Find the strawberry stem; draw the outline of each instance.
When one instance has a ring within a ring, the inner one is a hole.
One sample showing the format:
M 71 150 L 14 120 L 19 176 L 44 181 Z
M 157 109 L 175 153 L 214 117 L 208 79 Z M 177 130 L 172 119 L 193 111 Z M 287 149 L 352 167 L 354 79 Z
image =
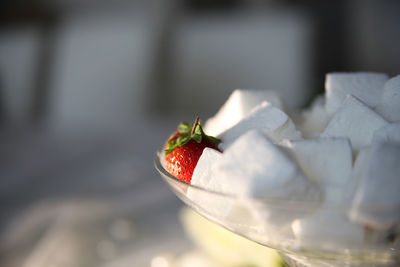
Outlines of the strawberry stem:
M 181 122 L 178 127 L 177 132 L 173 134 L 167 142 L 166 141 L 165 155 L 167 155 L 171 152 L 177 147 L 182 146 L 189 142 L 190 140 L 194 140 L 198 143 L 202 143 L 202 140 L 206 139 L 216 146 L 222 141 L 212 136 L 206 135 L 202 129 L 201 122 L 197 115 L 193 125 L 186 122 Z
M 196 116 L 194 123 L 191 130 L 191 134 L 192 136 L 195 132 L 195 130 L 199 122 L 199 116 Z

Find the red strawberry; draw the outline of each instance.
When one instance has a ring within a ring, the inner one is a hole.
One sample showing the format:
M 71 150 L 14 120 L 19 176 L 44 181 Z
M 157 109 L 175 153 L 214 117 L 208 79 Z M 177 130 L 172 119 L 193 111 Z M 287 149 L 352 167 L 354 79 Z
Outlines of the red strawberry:
M 186 122 L 181 122 L 178 127 L 178 131 L 174 132 L 166 143 L 165 150 L 166 170 L 179 179 L 190 184 L 193 172 L 202 153 L 205 147 L 209 147 L 218 150 L 217 146 L 221 142 L 219 139 L 206 135 L 201 126 L 198 116 L 193 125 L 193 126 Z

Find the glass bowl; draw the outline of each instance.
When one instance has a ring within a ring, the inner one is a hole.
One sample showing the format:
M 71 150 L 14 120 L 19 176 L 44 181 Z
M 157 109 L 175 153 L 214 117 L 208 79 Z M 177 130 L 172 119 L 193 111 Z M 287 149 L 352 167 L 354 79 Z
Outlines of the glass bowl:
M 183 182 L 172 175 L 165 169 L 163 162 L 164 158 L 163 151 L 158 151 L 154 160 L 155 167 L 177 197 L 201 215 L 213 222 L 233 232 L 246 238 L 279 251 L 289 266 L 400 266 L 400 239 L 395 230 L 376 231 L 345 219 L 336 222 L 336 218 L 347 218 L 348 205 L 334 205 L 321 207 L 320 201 L 295 201 L 288 199 L 274 199 L 270 198 L 254 199 L 245 198 L 213 191 Z M 317 211 L 324 216 L 320 221 L 316 220 L 312 223 L 305 224 L 308 228 L 308 233 L 300 235 L 293 230 L 298 225 L 312 217 Z

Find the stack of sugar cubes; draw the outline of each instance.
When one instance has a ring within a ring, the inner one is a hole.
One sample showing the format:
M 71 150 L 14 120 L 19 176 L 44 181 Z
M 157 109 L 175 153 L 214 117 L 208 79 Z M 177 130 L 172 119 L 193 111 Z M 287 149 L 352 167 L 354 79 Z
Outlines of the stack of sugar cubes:
M 278 95 L 274 91 L 235 90 L 213 118 L 208 119 L 204 126 L 206 133 L 222 139 L 220 146 L 222 153 L 206 147 L 193 173 L 191 184 L 225 194 L 234 195 L 236 199 L 250 199 L 265 200 L 276 199 L 301 203 L 318 203 L 317 207 L 304 216 L 292 217 L 275 211 L 263 218 L 271 222 L 276 222 L 281 226 L 287 224 L 296 240 L 307 242 L 324 242 L 349 245 L 367 242 L 371 232 L 386 233 L 399 229 L 400 221 L 400 75 L 390 79 L 386 74 L 360 72 L 356 73 L 331 73 L 326 76 L 325 95 L 317 97 L 309 109 L 299 112 L 296 120 L 292 119 Z M 227 218 L 234 207 L 234 203 L 212 203 L 189 191 L 187 196 L 196 202 L 203 202 Z M 378 234 L 373 242 L 382 241 L 382 235 Z

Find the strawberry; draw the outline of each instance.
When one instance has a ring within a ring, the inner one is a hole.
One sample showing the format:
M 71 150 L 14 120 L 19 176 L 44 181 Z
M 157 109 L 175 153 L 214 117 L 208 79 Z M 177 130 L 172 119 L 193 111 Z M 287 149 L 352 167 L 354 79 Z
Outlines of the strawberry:
M 178 127 L 177 131 L 172 134 L 165 146 L 165 162 L 167 171 L 179 179 L 190 184 L 193 172 L 202 153 L 205 147 L 209 147 L 218 150 L 218 145 L 221 141 L 214 137 L 206 135 L 203 130 L 199 119 L 197 116 L 193 126 L 186 122 L 181 122 Z

